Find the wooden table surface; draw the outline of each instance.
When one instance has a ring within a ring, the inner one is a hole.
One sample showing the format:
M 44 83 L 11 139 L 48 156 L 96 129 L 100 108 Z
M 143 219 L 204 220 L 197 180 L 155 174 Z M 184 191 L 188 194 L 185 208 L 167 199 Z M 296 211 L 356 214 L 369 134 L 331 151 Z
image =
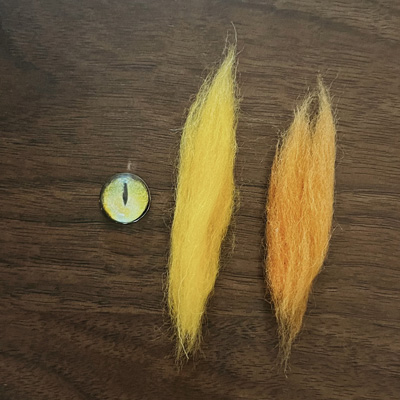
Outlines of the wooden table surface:
M 0 13 L 0 400 L 267 399 L 282 400 L 305 399 L 400 399 L 400 100 L 400 3 L 394 0 L 215 1 L 97 0 L 1 0 Z M 222 267 L 208 310 L 201 353 L 179 370 L 174 363 L 174 344 L 163 293 L 173 210 L 177 155 L 184 116 L 205 75 L 220 61 L 227 36 L 234 38 L 233 22 L 237 31 L 239 55 L 238 78 L 242 100 L 237 135 L 239 149 L 235 174 L 240 193 L 240 207 L 233 223 L 234 251 L 225 243 Z M 287 377 L 278 366 L 276 322 L 265 292 L 263 277 L 264 206 L 270 170 L 279 133 L 289 126 L 294 108 L 315 83 L 319 72 L 330 86 L 338 116 L 338 147 L 334 231 L 327 261 L 315 283 L 302 331 L 294 346 Z M 151 210 L 139 223 L 125 226 L 112 223 L 99 211 L 98 196 L 103 183 L 113 174 L 127 171 L 135 172 L 148 182 L 152 196 Z

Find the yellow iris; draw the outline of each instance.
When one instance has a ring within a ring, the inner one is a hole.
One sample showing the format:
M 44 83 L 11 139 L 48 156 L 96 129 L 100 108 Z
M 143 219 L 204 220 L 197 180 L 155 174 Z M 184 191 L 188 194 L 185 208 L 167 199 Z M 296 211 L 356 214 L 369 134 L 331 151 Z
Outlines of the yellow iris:
M 101 195 L 101 202 L 103 209 L 108 216 L 115 221 L 125 224 L 137 221 L 139 219 L 146 213 L 149 207 L 150 197 L 148 189 L 145 183 L 138 176 L 126 173 L 114 176 L 103 188 Z

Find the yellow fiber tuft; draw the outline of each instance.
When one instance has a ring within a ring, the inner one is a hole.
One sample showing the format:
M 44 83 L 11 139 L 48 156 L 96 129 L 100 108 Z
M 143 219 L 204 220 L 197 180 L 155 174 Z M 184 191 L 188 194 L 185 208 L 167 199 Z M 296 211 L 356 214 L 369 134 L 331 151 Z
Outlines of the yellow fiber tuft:
M 236 149 L 235 131 L 237 106 L 235 80 L 235 47 L 228 48 L 227 56 L 214 76 L 209 76 L 202 86 L 194 103 L 191 107 L 184 127 L 181 141 L 178 179 L 176 193 L 176 205 L 171 235 L 171 247 L 169 264 L 168 301 L 170 313 L 176 329 L 178 358 L 183 354 L 187 355 L 198 348 L 201 335 L 201 326 L 208 299 L 213 289 L 218 273 L 221 244 L 230 222 L 234 203 L 234 165 Z
M 309 96 L 295 113 L 294 121 L 284 136 L 275 156 L 271 174 L 267 208 L 267 277 L 279 327 L 280 345 L 283 363 L 286 367 L 293 341 L 300 330 L 313 280 L 319 272 L 327 252 L 330 236 L 333 212 L 334 189 L 335 143 L 335 126 L 328 92 L 320 81 L 318 94 L 319 110 L 314 118 L 310 118 L 310 106 L 316 95 Z

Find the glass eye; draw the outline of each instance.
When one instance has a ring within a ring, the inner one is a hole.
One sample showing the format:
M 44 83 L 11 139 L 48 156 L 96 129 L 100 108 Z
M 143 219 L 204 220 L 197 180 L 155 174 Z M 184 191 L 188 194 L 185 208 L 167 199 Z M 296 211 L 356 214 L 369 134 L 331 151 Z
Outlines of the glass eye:
M 128 173 L 123 173 L 112 176 L 104 185 L 100 194 L 100 202 L 102 209 L 108 217 L 117 222 L 124 224 L 135 222 L 142 218 L 148 211 L 150 204 L 150 192 L 145 182 L 138 176 Z

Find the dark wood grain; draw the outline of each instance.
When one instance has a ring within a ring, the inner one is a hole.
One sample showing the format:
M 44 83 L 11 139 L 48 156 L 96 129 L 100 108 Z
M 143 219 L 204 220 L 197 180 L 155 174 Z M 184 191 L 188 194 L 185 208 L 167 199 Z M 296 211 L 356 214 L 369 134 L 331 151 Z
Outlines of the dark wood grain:
M 245 399 L 400 399 L 400 392 L 400 24 L 400 3 L 393 0 L 216 1 L 94 0 L 0 0 L 0 400 Z M 227 34 L 233 37 L 232 21 L 237 29 L 239 54 L 238 77 L 242 100 L 238 133 L 237 181 L 241 199 L 234 226 L 235 250 L 225 246 L 222 271 L 209 305 L 202 352 L 179 372 L 173 360 L 174 347 L 163 295 L 173 203 L 176 157 L 185 113 L 207 72 L 220 60 Z M 319 72 L 331 87 L 338 118 L 338 145 L 335 228 L 326 264 L 315 284 L 302 332 L 294 346 L 287 378 L 278 367 L 276 324 L 270 304 L 266 301 L 263 279 L 263 255 L 264 207 L 268 178 L 278 134 L 289 125 L 295 105 L 315 83 Z M 99 210 L 98 197 L 102 184 L 113 174 L 130 170 L 141 176 L 149 184 L 153 198 L 149 214 L 137 224 L 124 226 L 109 222 Z

